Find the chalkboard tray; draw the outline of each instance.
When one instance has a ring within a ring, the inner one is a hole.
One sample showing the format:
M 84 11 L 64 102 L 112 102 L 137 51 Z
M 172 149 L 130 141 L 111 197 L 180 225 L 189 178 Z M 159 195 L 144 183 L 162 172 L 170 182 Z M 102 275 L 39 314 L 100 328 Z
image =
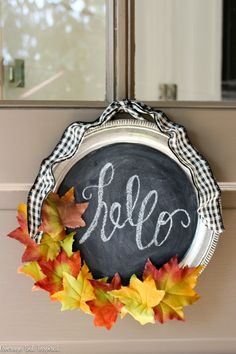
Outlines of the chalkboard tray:
M 75 237 L 74 250 L 80 250 L 83 258 L 89 266 L 95 278 L 106 276 L 111 277 L 115 272 L 119 272 L 125 282 L 134 273 L 138 275 L 142 274 L 145 261 L 149 258 L 158 266 L 162 265 L 173 256 L 177 255 L 182 266 L 186 265 L 193 266 L 201 264 L 206 265 L 212 255 L 219 236 L 213 231 L 207 228 L 197 213 L 198 205 L 198 193 L 194 185 L 191 170 L 183 165 L 168 146 L 168 136 L 160 132 L 155 124 L 145 121 L 125 120 L 119 119 L 87 131 L 78 150 L 72 158 L 61 162 L 53 168 L 56 183 L 54 190 L 61 194 L 65 193 L 70 187 L 74 186 L 77 202 L 89 200 L 89 206 L 84 216 L 87 226 L 83 229 L 78 229 Z

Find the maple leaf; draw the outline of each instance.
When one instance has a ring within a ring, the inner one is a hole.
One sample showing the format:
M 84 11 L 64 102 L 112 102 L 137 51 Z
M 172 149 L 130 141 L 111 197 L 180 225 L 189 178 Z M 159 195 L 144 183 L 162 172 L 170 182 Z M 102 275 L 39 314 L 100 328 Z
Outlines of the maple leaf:
M 36 282 L 41 280 L 45 278 L 45 274 L 42 271 L 38 263 L 39 262 L 34 261 L 32 262 L 25 264 L 18 268 L 18 273 L 22 273 L 26 275 L 31 276 Z
M 86 264 L 84 263 L 79 274 L 77 278 L 74 277 L 66 272 L 63 272 L 63 290 L 57 292 L 51 295 L 51 299 L 61 301 L 62 305 L 61 311 L 79 308 L 86 313 L 91 314 L 90 308 L 86 302 L 90 301 L 95 299 L 94 289 L 89 280 L 92 279 L 92 275 L 89 270 Z
M 42 258 L 48 261 L 48 260 L 52 260 L 55 259 L 58 255 L 59 254 L 61 245 L 59 241 L 55 241 L 49 234 L 45 233 L 44 233 L 42 237 L 41 242 L 39 246 L 41 256 L 40 259 Z
M 192 304 L 199 299 L 199 295 L 193 290 L 196 285 L 198 277 L 203 267 L 201 266 L 191 268 L 187 266 L 182 268 L 179 267 L 177 257 L 173 257 L 170 261 L 162 266 L 159 270 L 154 266 L 150 260 L 147 261 L 145 267 L 143 275 L 144 279 L 151 276 L 155 281 L 157 289 L 164 290 L 165 294 L 162 300 L 154 309 L 155 315 L 155 319 L 163 323 L 170 319 L 184 320 L 183 306 L 184 307 Z
M 103 326 L 110 330 L 117 319 L 118 314 L 119 314 L 122 307 L 123 306 L 120 301 L 110 294 L 109 292 L 116 289 L 117 290 L 121 288 L 121 281 L 120 277 L 117 272 L 112 279 L 111 283 L 107 283 L 107 279 L 97 280 L 91 280 L 91 284 L 93 285 L 95 293 L 96 299 L 86 303 L 89 305 L 91 312 L 95 315 L 94 322 L 95 326 Z
M 73 254 L 73 250 L 72 250 L 74 239 L 75 232 L 72 232 L 64 238 L 65 239 L 61 241 L 61 246 L 66 253 L 68 257 L 71 257 Z
M 77 277 L 80 271 L 81 263 L 80 252 L 78 251 L 70 258 L 68 258 L 67 254 L 62 250 L 56 259 L 47 261 L 43 260 L 38 261 L 39 266 L 42 271 L 44 275 L 44 279 L 39 279 L 35 284 L 35 286 L 47 291 L 52 295 L 56 292 L 62 290 L 63 286 L 63 273 L 65 272 L 72 275 L 72 276 Z
M 157 290 L 155 283 L 151 276 L 148 277 L 142 281 L 137 278 L 136 275 L 132 275 L 130 281 L 129 286 L 122 286 L 120 290 L 115 290 L 111 291 L 112 295 L 120 300 L 124 305 L 121 310 L 124 316 L 127 312 L 143 325 L 147 323 L 154 323 L 154 312 L 153 308 L 157 306 L 160 302 L 164 296 L 165 291 L 161 290 Z
M 27 205 L 23 203 L 20 203 L 18 207 L 18 213 L 17 218 L 19 225 L 19 227 L 8 234 L 9 237 L 17 240 L 27 247 L 26 248 L 24 253 L 22 257 L 22 262 L 26 262 L 35 261 L 39 259 L 40 259 L 41 255 L 40 249 L 34 240 L 30 238 L 30 236 L 28 232 L 27 221 Z
M 58 241 L 64 239 L 66 235 L 65 227 L 74 228 L 81 227 L 85 226 L 85 221 L 81 218 L 87 208 L 89 203 L 76 203 L 74 196 L 74 187 L 72 187 L 64 196 L 60 197 L 55 192 L 51 192 L 46 199 L 43 204 L 42 211 L 42 218 L 43 222 L 40 230 L 46 233 L 51 235 L 51 237 Z
M 56 241 L 62 240 L 65 238 L 66 234 L 65 228 L 62 222 L 56 205 L 56 201 L 57 201 L 59 197 L 54 193 L 50 193 L 46 199 L 45 200 L 42 207 L 42 224 L 40 228 L 40 231 L 44 231 L 42 232 L 49 234 Z
M 74 193 L 74 187 L 71 187 L 65 194 L 65 195 L 60 198 L 57 204 L 57 206 L 63 225 L 70 228 L 74 228 L 83 227 L 86 225 L 83 219 L 82 220 L 82 215 L 83 215 L 88 206 L 88 202 L 78 203 L 75 202 Z

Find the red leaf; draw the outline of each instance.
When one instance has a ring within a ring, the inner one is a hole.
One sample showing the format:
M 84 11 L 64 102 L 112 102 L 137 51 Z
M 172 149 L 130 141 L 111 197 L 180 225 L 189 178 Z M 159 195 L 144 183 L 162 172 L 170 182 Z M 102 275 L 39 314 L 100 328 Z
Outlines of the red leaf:
M 117 290 L 120 289 L 121 285 L 121 279 L 119 274 L 117 272 L 113 277 L 111 283 L 107 283 L 106 281 L 100 280 L 96 280 L 94 279 L 90 280 L 90 281 L 95 288 L 104 290 L 105 291 Z
M 71 228 L 84 227 L 85 223 L 83 219 L 82 220 L 82 215 L 83 215 L 88 206 L 88 203 L 75 203 L 74 192 L 74 188 L 72 187 L 65 195 L 58 200 L 57 207 L 63 224 L 67 227 Z
M 192 304 L 199 299 L 199 295 L 193 290 L 196 285 L 198 277 L 203 267 L 201 266 L 191 268 L 187 266 L 181 268 L 178 263 L 177 257 L 173 257 L 170 261 L 165 264 L 159 269 L 154 266 L 150 260 L 147 261 L 145 267 L 143 275 L 144 279 L 151 275 L 155 281 L 157 289 L 165 291 L 165 295 L 159 305 L 155 307 L 155 319 L 163 323 L 169 319 L 183 320 L 184 318 L 183 307 Z
M 65 227 L 74 228 L 81 227 L 85 226 L 85 221 L 81 218 L 87 208 L 89 203 L 76 203 L 74 196 L 74 188 L 72 187 L 64 196 L 60 197 L 55 193 L 51 192 L 48 196 L 43 205 L 42 210 L 42 218 L 43 222 L 41 230 L 49 234 L 56 240 L 62 240 L 66 237 Z
M 41 255 L 39 246 L 36 244 L 34 240 L 30 238 L 30 236 L 28 232 L 27 221 L 27 208 L 26 204 L 20 204 L 18 208 L 18 213 L 17 217 L 20 227 L 19 227 L 7 235 L 9 236 L 9 237 L 17 240 L 26 246 L 25 252 L 24 253 L 22 257 L 22 262 L 26 262 L 35 261 L 39 259 L 40 259 Z
M 122 307 L 123 306 L 119 301 L 115 300 L 118 304 L 116 306 L 114 301 L 114 303 L 108 301 L 101 304 L 98 303 L 98 300 L 94 300 L 88 302 L 91 311 L 95 316 L 94 321 L 94 325 L 100 327 L 105 327 L 109 330 L 111 329 L 113 325 L 116 321 Z
M 121 285 L 121 281 L 120 277 L 117 272 L 113 278 L 111 283 L 106 283 L 106 281 L 100 280 L 92 280 L 90 281 L 94 288 L 95 292 L 96 299 L 91 301 L 87 302 L 90 308 L 91 312 L 95 315 L 94 322 L 95 326 L 103 326 L 107 328 L 107 329 L 111 329 L 112 326 L 115 322 L 120 311 L 123 306 L 120 301 L 116 299 L 108 292 L 112 290 L 116 290 L 120 289 Z
M 39 266 L 46 277 L 43 279 L 36 282 L 35 285 L 49 292 L 51 295 L 56 292 L 62 290 L 63 286 L 63 272 L 66 272 L 70 274 L 74 277 L 77 277 L 80 271 L 81 265 L 80 251 L 75 252 L 72 257 L 68 258 L 65 252 L 62 250 L 58 256 L 52 261 L 50 260 L 46 261 L 42 260 L 38 261 Z

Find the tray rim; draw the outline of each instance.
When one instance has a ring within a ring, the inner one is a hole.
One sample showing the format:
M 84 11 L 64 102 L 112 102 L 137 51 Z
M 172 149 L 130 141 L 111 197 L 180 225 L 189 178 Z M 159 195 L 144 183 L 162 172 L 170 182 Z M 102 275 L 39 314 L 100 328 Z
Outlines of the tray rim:
M 74 156 L 67 160 L 62 161 L 54 166 L 53 171 L 55 180 L 54 191 L 57 191 L 63 179 L 72 166 L 90 152 L 97 150 L 98 148 L 119 142 L 134 143 L 150 146 L 157 150 L 162 152 L 171 158 L 182 168 L 189 178 L 195 190 L 199 205 L 198 192 L 192 178 L 192 171 L 181 163 L 174 153 L 171 150 L 168 144 L 168 135 L 160 131 L 155 123 L 145 120 L 123 119 L 119 118 L 108 122 L 100 126 L 93 127 L 86 131 Z M 220 235 L 206 227 L 202 219 L 198 216 L 198 222 L 194 238 L 191 245 L 185 255 L 180 264 L 182 266 L 193 266 L 202 265 L 206 267 L 214 253 Z M 142 138 L 144 140 L 135 142 L 135 140 Z M 115 142 L 111 139 L 117 138 Z M 161 151 L 157 147 L 161 147 Z

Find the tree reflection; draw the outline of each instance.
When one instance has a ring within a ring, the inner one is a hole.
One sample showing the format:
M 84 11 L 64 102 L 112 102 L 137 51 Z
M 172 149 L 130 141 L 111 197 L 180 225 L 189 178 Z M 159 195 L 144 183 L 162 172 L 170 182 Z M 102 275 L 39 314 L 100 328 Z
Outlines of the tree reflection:
M 104 99 L 105 91 L 105 0 L 3 0 L 2 6 L 3 40 L 2 48 L 4 61 L 4 65 L 8 65 L 17 57 L 25 60 L 26 87 L 22 89 L 15 89 L 6 82 L 5 91 L 5 98 L 43 99 Z M 27 96 L 32 87 L 41 87 Z M 56 75 L 62 71 L 63 75 Z M 49 81 L 54 76 L 55 80 Z M 40 85 L 45 82 L 45 86 Z

